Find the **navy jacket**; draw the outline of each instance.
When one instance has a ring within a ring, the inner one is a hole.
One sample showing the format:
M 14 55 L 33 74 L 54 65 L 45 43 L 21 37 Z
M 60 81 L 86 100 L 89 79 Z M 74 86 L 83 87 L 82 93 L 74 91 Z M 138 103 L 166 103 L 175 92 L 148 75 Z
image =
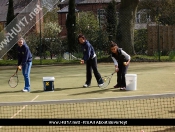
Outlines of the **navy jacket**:
M 86 61 L 93 58 L 95 54 L 95 52 L 93 46 L 89 43 L 90 42 L 86 40 L 84 44 L 82 44 L 83 54 L 83 60 Z
M 29 48 L 25 42 L 22 46 L 23 47 L 19 47 L 18 45 L 18 66 L 21 65 L 25 65 L 26 62 L 31 62 L 32 60 L 32 55 Z

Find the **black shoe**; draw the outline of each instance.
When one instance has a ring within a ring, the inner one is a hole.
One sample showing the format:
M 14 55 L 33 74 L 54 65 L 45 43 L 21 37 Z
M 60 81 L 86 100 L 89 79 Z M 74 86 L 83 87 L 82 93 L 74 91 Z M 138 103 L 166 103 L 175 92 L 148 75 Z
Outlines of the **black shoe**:
M 114 87 L 115 88 L 120 88 L 120 85 L 119 87 L 117 83 Z

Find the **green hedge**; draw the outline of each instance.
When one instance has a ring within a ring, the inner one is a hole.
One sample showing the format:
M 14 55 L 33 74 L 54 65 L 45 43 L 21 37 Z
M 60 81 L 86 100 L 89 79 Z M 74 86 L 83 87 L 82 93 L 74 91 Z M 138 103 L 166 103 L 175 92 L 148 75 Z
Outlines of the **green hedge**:
M 63 60 L 59 61 L 56 59 L 42 59 L 44 60 L 39 61 L 41 60 L 33 60 L 33 65 L 40 65 L 40 64 L 44 65 L 61 64 L 59 65 L 66 64 L 78 64 L 81 62 L 78 60 L 72 60 L 70 61 L 62 59 Z M 136 55 L 131 57 L 131 62 L 157 62 L 159 61 L 157 57 L 153 56 L 140 55 Z M 0 66 L 13 66 L 17 65 L 17 60 L 0 60 Z M 109 55 L 108 56 L 98 57 L 98 62 L 105 63 L 105 62 L 107 63 L 111 63 L 109 62 L 113 63 L 113 61 Z M 171 58 L 168 56 L 161 56 L 160 58 L 161 62 L 175 62 L 175 57 Z

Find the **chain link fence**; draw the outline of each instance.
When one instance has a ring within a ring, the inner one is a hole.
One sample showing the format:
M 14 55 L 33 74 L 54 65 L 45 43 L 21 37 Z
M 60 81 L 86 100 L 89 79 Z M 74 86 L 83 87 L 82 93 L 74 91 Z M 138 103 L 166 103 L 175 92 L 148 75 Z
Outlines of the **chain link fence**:
M 85 8 L 80 8 L 80 5 L 77 4 L 76 9 L 78 9 L 76 24 L 76 37 L 79 33 L 83 33 L 93 46 L 95 48 L 98 58 L 103 60 L 108 59 L 110 54 L 110 48 L 109 41 L 113 41 L 115 42 L 128 53 L 132 56 L 132 61 L 173 61 L 175 54 L 175 25 L 175 0 L 141 0 L 138 4 L 134 15 L 132 17 L 132 9 L 121 10 L 121 2 L 115 4 L 115 6 L 108 4 L 94 8 L 90 10 Z M 40 38 L 39 34 L 26 35 L 27 42 L 31 49 L 36 59 L 57 59 L 58 62 L 64 60 L 63 54 L 68 51 L 67 38 L 56 34 L 54 38 L 45 37 Z M 77 40 L 76 46 L 77 50 L 72 54 L 78 58 L 82 58 L 82 50 Z M 128 23 L 132 23 L 129 26 Z

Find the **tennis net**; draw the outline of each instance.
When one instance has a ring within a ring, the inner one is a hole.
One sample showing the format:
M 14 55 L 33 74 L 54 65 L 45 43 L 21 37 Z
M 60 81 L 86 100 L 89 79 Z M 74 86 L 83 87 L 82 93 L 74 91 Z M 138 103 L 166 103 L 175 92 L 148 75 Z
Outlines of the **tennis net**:
M 167 93 L 167 94 L 135 96 L 120 97 L 110 98 L 97 98 L 73 100 L 42 101 L 32 102 L 26 102 L 4 103 L 0 103 L 0 132 L 36 132 L 40 131 L 45 132 L 142 132 L 174 132 L 175 130 L 174 125 L 153 125 L 148 125 L 151 120 L 146 123 L 146 119 L 175 119 L 175 93 Z M 129 119 L 144 119 L 136 122 L 133 120 L 129 122 Z M 59 121 L 59 123 L 55 123 L 55 121 Z M 96 119 L 98 122 L 94 123 Z M 173 124 L 175 121 L 175 120 L 172 120 Z M 118 120 L 122 119 L 123 122 Z M 34 120 L 38 118 L 40 120 Z M 70 123 L 71 120 L 75 120 L 73 121 Z M 99 122 L 101 120 L 101 125 Z

